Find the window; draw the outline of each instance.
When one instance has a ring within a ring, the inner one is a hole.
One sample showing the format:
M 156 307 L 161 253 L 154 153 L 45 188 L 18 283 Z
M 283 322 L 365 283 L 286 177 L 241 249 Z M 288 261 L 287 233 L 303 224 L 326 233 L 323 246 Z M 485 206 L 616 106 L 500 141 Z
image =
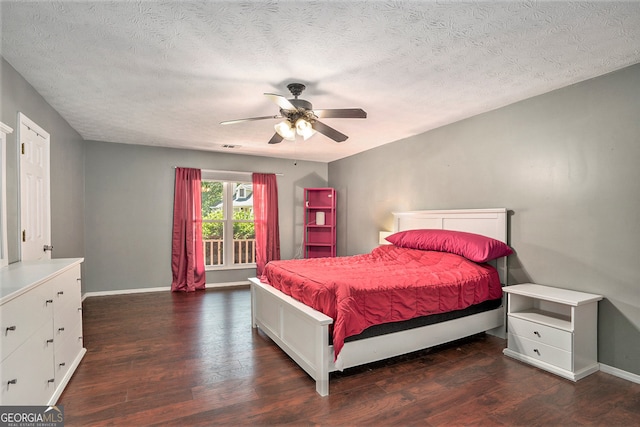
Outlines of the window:
M 255 236 L 253 207 L 252 182 L 238 182 L 209 179 L 202 177 L 202 225 L 205 265 L 208 269 L 217 268 L 249 268 L 255 266 Z

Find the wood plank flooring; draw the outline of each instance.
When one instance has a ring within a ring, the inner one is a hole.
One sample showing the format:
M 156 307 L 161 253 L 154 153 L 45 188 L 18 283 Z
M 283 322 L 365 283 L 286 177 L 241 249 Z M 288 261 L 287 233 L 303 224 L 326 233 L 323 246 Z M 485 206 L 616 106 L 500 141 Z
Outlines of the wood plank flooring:
M 640 385 L 599 372 L 575 383 L 502 356 L 505 340 L 483 334 L 450 344 L 331 375 L 329 397 L 316 395 L 314 382 L 261 332 L 250 327 L 250 297 L 248 287 L 185 294 L 165 292 L 87 298 L 83 304 L 85 346 L 88 351 L 58 403 L 64 406 L 66 426 L 235 426 L 239 425 L 440 426 L 561 426 L 582 425 L 625 426 L 640 425 Z

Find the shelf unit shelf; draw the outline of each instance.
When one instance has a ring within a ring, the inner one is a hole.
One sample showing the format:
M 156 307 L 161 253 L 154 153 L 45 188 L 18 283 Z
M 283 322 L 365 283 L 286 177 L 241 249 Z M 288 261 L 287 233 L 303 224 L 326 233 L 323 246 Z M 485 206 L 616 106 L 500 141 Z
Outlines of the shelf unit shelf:
M 304 188 L 304 240 L 303 244 L 304 248 L 304 258 L 332 257 L 336 257 L 336 191 L 332 188 Z

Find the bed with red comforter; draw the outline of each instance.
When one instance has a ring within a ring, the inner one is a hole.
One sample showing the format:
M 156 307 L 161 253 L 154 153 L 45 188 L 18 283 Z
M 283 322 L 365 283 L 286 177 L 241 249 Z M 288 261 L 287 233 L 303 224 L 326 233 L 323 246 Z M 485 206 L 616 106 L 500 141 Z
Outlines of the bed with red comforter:
M 504 309 L 501 286 L 508 279 L 507 258 L 513 251 L 507 244 L 507 210 L 503 208 L 484 209 L 429 210 L 394 213 L 393 234 L 385 239 L 392 244 L 376 248 L 367 254 L 343 257 L 269 262 L 261 278 L 251 277 L 252 326 L 265 334 L 314 379 L 317 393 L 322 396 L 329 395 L 329 373 L 409 353 L 484 332 L 504 337 Z
M 452 253 L 403 248 L 391 245 L 383 245 L 366 254 L 344 257 L 278 261 L 273 261 L 267 264 L 262 280 L 282 292 L 333 319 L 333 338 L 334 354 L 337 358 L 346 338 L 360 333 L 370 326 L 406 320 L 422 316 L 460 310 L 485 301 L 501 298 L 502 292 L 498 271 L 488 264 L 477 263 Z

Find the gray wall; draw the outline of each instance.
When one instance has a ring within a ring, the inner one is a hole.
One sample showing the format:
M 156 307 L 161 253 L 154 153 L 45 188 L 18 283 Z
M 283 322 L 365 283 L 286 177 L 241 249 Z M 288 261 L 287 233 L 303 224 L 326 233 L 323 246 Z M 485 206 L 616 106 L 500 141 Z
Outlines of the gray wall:
M 599 304 L 599 358 L 602 363 L 640 375 L 640 166 L 640 64 L 605 76 L 568 87 L 329 164 L 329 184 L 339 191 L 338 252 L 343 255 L 367 252 L 376 245 L 378 230 L 391 230 L 393 211 L 427 209 L 505 207 L 510 210 L 510 242 L 517 253 L 510 258 L 510 283 L 533 282 L 605 295 L 605 300 Z
M 4 58 L 0 58 L 0 121 L 12 127 L 15 131 L 7 137 L 7 214 L 9 262 L 19 261 L 19 205 L 18 184 L 19 180 L 17 144 L 18 122 L 18 112 L 22 112 L 51 135 L 50 151 L 51 179 L 51 233 L 54 250 L 52 254 L 53 258 L 84 257 L 84 145 L 81 137 L 35 90 Z
M 299 252 L 302 241 L 302 214 L 303 187 L 326 186 L 328 167 L 326 163 L 306 162 L 280 159 L 263 157 L 129 145 L 104 142 L 86 141 L 86 221 L 85 244 L 86 249 L 84 291 L 88 292 L 163 287 L 171 285 L 171 235 L 175 166 L 217 170 L 283 173 L 277 178 L 278 186 L 281 241 L 281 254 L 283 258 L 292 258 Z M 222 283 L 244 281 L 255 275 L 255 269 L 207 272 L 207 283 Z

